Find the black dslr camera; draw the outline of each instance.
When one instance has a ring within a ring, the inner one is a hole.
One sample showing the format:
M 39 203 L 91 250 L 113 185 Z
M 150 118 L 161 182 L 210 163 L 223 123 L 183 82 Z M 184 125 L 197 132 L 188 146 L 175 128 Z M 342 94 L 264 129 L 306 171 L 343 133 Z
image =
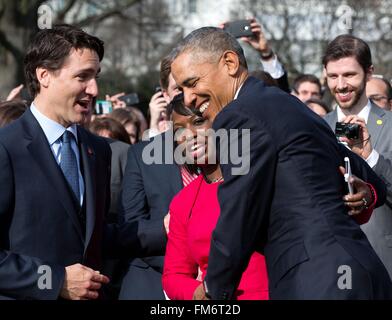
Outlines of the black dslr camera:
M 338 137 L 344 136 L 348 138 L 349 139 L 357 139 L 359 138 L 360 130 L 360 126 L 357 124 L 352 124 L 348 123 L 348 124 L 341 122 L 337 122 L 336 125 L 335 131 L 335 135 Z

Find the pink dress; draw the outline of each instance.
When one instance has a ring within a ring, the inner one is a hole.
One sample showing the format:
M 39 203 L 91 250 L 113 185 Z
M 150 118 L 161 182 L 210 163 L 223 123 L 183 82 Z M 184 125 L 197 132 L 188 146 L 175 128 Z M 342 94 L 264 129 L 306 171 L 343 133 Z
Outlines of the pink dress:
M 204 278 L 207 270 L 211 236 L 217 222 L 220 212 L 217 194 L 219 183 L 208 184 L 201 174 L 197 179 L 177 194 L 170 205 L 170 224 L 164 264 L 163 280 L 163 288 L 170 299 L 179 300 L 191 300 L 194 291 Z M 251 257 L 249 264 L 243 274 L 235 295 L 236 299 L 243 300 L 268 300 L 268 279 L 264 256 L 255 252 Z

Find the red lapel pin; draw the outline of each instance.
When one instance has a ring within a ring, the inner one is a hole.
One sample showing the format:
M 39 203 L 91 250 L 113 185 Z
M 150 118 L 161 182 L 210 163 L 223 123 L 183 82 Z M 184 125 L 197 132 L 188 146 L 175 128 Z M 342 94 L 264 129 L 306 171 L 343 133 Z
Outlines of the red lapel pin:
M 87 151 L 89 155 L 93 155 L 93 150 L 89 147 L 88 146 Z

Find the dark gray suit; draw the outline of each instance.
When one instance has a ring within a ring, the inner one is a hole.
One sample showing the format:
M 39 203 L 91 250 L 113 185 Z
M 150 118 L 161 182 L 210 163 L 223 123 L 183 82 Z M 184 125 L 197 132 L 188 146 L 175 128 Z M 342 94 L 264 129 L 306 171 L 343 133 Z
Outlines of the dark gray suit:
M 369 131 L 373 148 L 380 154 L 378 162 L 373 168 L 377 175 L 384 181 L 387 186 L 387 199 L 385 204 L 381 207 L 376 209 L 373 214 L 368 223 L 361 226 L 367 236 L 369 241 L 384 264 L 392 278 L 392 112 L 380 108 L 373 103 L 372 105 L 367 123 L 367 127 Z M 336 110 L 328 114 L 324 118 L 334 131 L 337 120 L 337 112 Z
M 116 140 L 108 138 L 104 139 L 108 142 L 112 152 L 111 165 L 111 180 L 110 184 L 111 190 L 111 203 L 109 211 L 109 222 L 117 222 L 119 199 L 121 193 L 122 183 L 123 178 L 127 161 L 127 155 L 130 145 L 121 141 Z
M 137 237 L 150 248 L 159 252 L 159 256 L 152 256 L 144 258 L 136 257 L 130 260 L 127 273 L 124 277 L 119 298 L 123 300 L 137 300 L 141 299 L 156 300 L 165 300 L 161 281 L 165 249 L 167 240 L 163 222 L 164 217 L 168 212 L 170 203 L 175 194 L 182 190 L 182 181 L 179 167 L 175 164 L 146 164 L 142 157 L 143 149 L 150 143 L 143 141 L 129 148 L 127 163 L 123 181 L 120 209 L 120 214 L 125 221 L 137 224 Z M 167 134 L 162 134 L 153 138 L 151 142 L 159 140 L 174 139 Z

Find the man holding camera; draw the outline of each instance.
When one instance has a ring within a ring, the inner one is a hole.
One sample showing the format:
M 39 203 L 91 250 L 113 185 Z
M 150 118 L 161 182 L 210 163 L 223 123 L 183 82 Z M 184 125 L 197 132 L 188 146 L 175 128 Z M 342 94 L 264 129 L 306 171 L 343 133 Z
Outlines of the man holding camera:
M 388 190 L 386 203 L 375 211 L 369 222 L 362 227 L 370 242 L 392 277 L 392 125 L 392 112 L 382 109 L 368 99 L 366 95 L 366 84 L 372 78 L 373 68 L 369 46 L 362 40 L 350 35 L 341 35 L 336 38 L 328 45 L 323 59 L 324 71 L 328 86 L 337 103 L 336 110 L 326 115 L 325 119 L 342 142 L 347 144 L 350 149 L 364 159 L 373 169 L 380 178 L 386 183 Z

